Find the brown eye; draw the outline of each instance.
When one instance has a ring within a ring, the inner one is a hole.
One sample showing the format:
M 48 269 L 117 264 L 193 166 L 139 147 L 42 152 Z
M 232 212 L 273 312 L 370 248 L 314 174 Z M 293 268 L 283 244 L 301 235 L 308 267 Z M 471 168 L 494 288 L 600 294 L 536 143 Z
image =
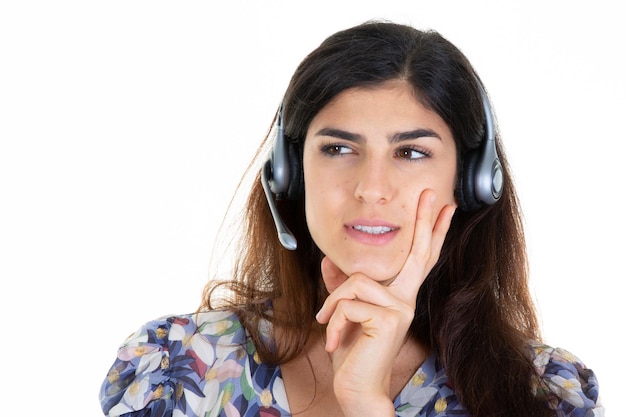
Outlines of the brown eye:
M 338 156 L 352 153 L 352 150 L 348 147 L 342 145 L 336 144 L 332 144 L 330 145 L 326 145 L 321 148 L 322 153 L 323 153 L 330 156 Z
M 407 147 L 409 148 L 401 148 L 396 152 L 396 156 L 399 158 L 413 161 L 414 160 L 418 160 L 429 156 L 427 152 L 419 149 L 413 148 Z

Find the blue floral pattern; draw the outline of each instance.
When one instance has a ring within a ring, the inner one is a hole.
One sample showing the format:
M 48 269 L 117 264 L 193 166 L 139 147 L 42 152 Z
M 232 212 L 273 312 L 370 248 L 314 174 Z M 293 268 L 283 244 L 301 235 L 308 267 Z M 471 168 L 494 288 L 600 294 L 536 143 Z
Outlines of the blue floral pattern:
M 100 399 L 105 416 L 160 417 L 216 417 L 291 416 L 279 367 L 267 365 L 261 362 L 254 345 L 236 315 L 229 311 L 213 311 L 184 315 L 166 317 L 149 322 L 129 337 L 119 349 L 117 357 L 101 387 Z M 553 392 L 560 400 L 551 402 L 557 416 L 586 417 L 603 416 L 603 408 L 598 405 L 598 388 L 595 375 L 570 353 L 564 350 L 538 344 L 532 346 L 534 362 L 542 378 L 535 391 L 539 397 Z M 395 400 L 396 413 L 398 417 L 421 416 L 467 416 L 449 383 L 445 371 L 432 355 L 417 371 Z M 262 322 L 262 334 L 267 338 L 271 338 L 271 328 L 267 322 Z

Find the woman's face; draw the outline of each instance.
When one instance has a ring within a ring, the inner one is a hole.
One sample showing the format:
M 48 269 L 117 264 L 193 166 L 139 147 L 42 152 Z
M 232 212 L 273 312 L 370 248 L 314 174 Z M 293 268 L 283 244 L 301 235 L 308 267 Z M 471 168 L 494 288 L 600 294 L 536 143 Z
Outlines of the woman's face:
M 456 148 L 450 129 L 437 114 L 427 109 L 417 101 L 410 86 L 402 81 L 391 81 L 375 87 L 348 89 L 339 94 L 314 117 L 308 129 L 304 146 L 303 165 L 304 169 L 306 218 L 312 238 L 324 254 L 348 275 L 360 272 L 378 281 L 393 279 L 402 267 L 412 244 L 418 199 L 424 188 L 436 191 L 435 210 L 436 216 L 445 204 L 455 204 L 454 193 L 456 174 Z

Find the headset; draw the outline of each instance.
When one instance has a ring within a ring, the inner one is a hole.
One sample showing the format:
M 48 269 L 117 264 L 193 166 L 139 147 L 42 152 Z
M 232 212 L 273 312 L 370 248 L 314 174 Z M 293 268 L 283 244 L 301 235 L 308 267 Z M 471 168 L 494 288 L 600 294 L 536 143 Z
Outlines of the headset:
M 276 135 L 270 156 L 263 166 L 261 174 L 261 180 L 277 231 L 279 240 L 283 247 L 289 250 L 296 250 L 297 242 L 295 237 L 285 224 L 278 211 L 274 197 L 278 200 L 282 199 L 297 200 L 301 198 L 304 192 L 304 187 L 302 163 L 302 142 L 285 137 L 283 123 L 283 108 L 282 103 L 277 113 L 276 128 Z M 459 176 L 456 191 L 459 208 L 464 211 L 474 211 L 484 206 L 496 203 L 501 197 L 504 186 L 504 174 L 496 149 L 494 119 L 489 100 L 480 82 L 476 82 L 480 88 L 485 120 L 485 136 L 478 147 L 468 152 L 463 162 L 462 171 Z
M 279 213 L 272 193 L 276 195 L 276 199 L 282 199 L 297 200 L 302 196 L 304 187 L 301 148 L 301 144 L 286 137 L 284 133 L 282 110 L 282 103 L 277 113 L 276 128 L 276 135 L 270 156 L 263 166 L 261 173 L 261 180 L 270 209 L 277 231 L 279 240 L 283 247 L 289 250 L 296 250 L 297 242 L 295 237 L 285 224 Z
M 496 203 L 501 197 L 504 186 L 504 175 L 502 166 L 497 153 L 495 135 L 494 118 L 489 99 L 480 82 L 477 81 L 481 95 L 485 120 L 485 135 L 479 147 L 468 152 L 463 161 L 462 171 L 459 177 L 456 191 L 459 208 L 464 211 L 475 211 L 484 206 Z

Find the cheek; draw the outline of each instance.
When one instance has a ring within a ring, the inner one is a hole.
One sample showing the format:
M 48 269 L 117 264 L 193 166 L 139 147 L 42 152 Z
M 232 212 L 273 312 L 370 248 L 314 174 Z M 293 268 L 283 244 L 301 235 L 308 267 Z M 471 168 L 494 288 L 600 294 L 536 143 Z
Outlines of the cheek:
M 322 211 L 324 207 L 319 204 L 318 199 L 315 193 L 307 192 L 309 193 L 305 193 L 305 216 L 308 229 L 314 238 L 317 231 L 320 227 L 319 221 L 324 218 Z
M 313 241 L 323 253 L 332 253 L 335 246 L 341 238 L 337 234 L 338 226 L 337 222 L 338 214 L 333 208 L 331 200 L 326 194 L 318 191 L 318 192 L 306 194 L 305 207 L 305 217 L 308 230 Z
M 305 170 L 304 180 L 305 186 L 305 213 L 307 225 L 314 240 L 319 246 L 319 241 L 320 232 L 326 228 L 324 223 L 331 217 L 329 212 L 328 201 L 330 198 L 328 194 L 328 186 L 330 185 L 325 183 L 325 179 L 318 172 Z
M 446 205 L 456 205 L 455 193 L 457 182 L 456 169 L 446 166 L 445 169 L 440 169 L 441 174 L 431 179 L 432 188 L 434 189 L 437 195 L 434 207 L 437 213 Z
M 315 243 L 325 254 L 336 251 L 346 237 L 342 235 L 346 211 L 350 203 L 349 193 L 347 189 L 351 186 L 335 172 L 331 173 L 326 169 L 307 169 L 305 164 L 305 216 L 310 235 Z
M 456 176 L 452 173 L 441 175 L 423 175 L 418 182 L 405 182 L 400 188 L 404 191 L 398 192 L 402 197 L 402 202 L 401 207 L 404 218 L 409 219 L 409 223 L 414 224 L 416 219 L 418 206 L 420 197 L 425 189 L 433 189 L 437 195 L 433 209 L 433 221 L 435 221 L 444 207 L 448 205 L 456 205 L 455 196 Z

